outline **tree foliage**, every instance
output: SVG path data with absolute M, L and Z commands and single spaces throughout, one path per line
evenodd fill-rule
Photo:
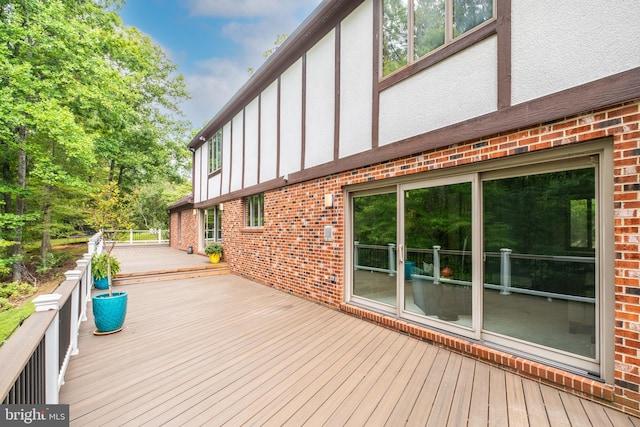
M 157 181 L 183 182 L 189 157 L 183 135 L 187 135 L 189 125 L 181 116 L 178 103 L 187 97 L 184 79 L 159 47 L 136 29 L 125 27 L 117 14 L 121 1 L 114 0 L 0 0 L 0 218 L 0 250 L 3 260 L 12 259 L 16 279 L 16 263 L 21 259 L 23 239 L 42 241 L 42 256 L 47 255 L 50 235 L 66 235 L 88 231 L 92 225 L 81 208 L 101 188 L 115 182 L 122 191 L 131 193 L 146 183 Z

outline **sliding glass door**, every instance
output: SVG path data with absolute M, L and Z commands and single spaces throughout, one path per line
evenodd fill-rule
M 397 257 L 396 248 L 397 236 L 397 192 L 393 189 L 358 195 L 352 198 L 353 224 L 353 258 L 352 295 L 357 298 L 363 298 L 385 311 L 395 312 L 397 303 L 397 285 L 396 281 L 397 271 L 396 261 Z
M 391 187 L 351 193 L 352 245 L 349 300 L 398 317 L 480 341 L 595 372 L 599 370 L 601 339 L 603 264 L 602 258 L 603 214 L 601 198 L 601 174 L 598 154 L 567 159 L 557 159 L 531 164 L 517 164 L 499 169 L 447 176 L 442 174 L 412 182 L 405 181 Z
M 597 327 L 596 304 L 597 285 L 596 270 L 596 182 L 595 167 L 491 179 L 483 181 L 484 263 L 483 325 L 485 331 L 590 358 L 596 358 Z
M 407 281 L 404 287 L 404 307 L 406 311 L 442 321 L 452 322 L 469 327 L 472 326 L 472 187 L 471 182 L 460 182 L 423 187 L 424 183 L 403 187 L 403 202 L 404 246 L 405 250 L 404 265 L 407 272 Z

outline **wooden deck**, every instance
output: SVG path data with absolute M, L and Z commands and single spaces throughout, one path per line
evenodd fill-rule
M 80 354 L 72 358 L 60 396 L 60 402 L 70 404 L 71 425 L 209 425 L 313 425 L 342 426 L 412 425 L 583 426 L 640 426 L 640 420 L 593 402 L 582 399 L 350 316 L 232 275 L 231 274 L 117 287 L 129 293 L 128 315 L 123 331 L 109 336 L 94 336 L 92 318 L 83 323 L 80 340 Z

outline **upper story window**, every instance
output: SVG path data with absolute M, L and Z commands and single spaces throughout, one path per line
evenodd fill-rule
M 382 69 L 383 76 L 388 75 L 401 68 L 417 60 L 444 45 L 451 43 L 458 37 L 494 17 L 494 0 L 383 0 L 383 13 L 382 32 L 383 36 Z
M 245 215 L 245 227 L 264 227 L 264 194 L 258 194 L 246 197 L 244 201 Z
M 218 130 L 215 135 L 210 138 L 208 142 L 209 160 L 209 174 L 213 173 L 221 169 L 222 163 L 222 130 Z

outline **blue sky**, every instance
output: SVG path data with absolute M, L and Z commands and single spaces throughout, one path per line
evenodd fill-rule
M 278 34 L 291 34 L 313 11 L 322 0 L 129 0 L 119 12 L 125 25 L 136 27 L 162 48 L 171 60 L 179 66 L 179 72 L 184 75 L 191 98 L 182 104 L 182 110 L 195 127 L 201 127 L 217 113 L 250 76 L 247 68 L 258 69 L 264 61 L 263 53 L 272 47 Z

